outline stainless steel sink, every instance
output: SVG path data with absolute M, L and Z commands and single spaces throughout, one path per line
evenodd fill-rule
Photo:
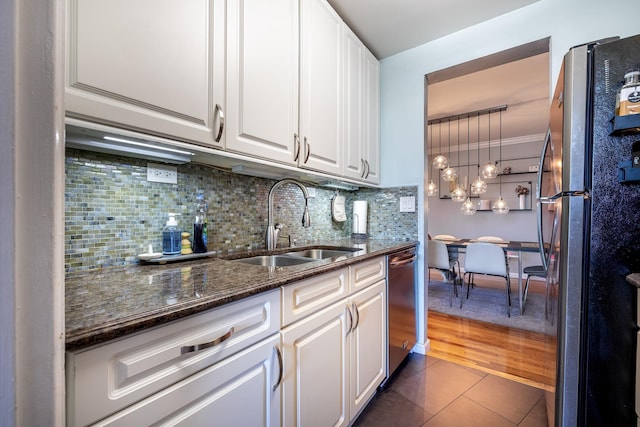
M 270 267 L 282 267 L 298 265 L 315 261 L 318 259 L 310 258 L 305 258 L 301 256 L 279 255 L 266 255 L 262 256 L 256 256 L 245 258 L 241 258 L 232 261 L 256 265 Z
M 318 259 L 324 259 L 342 256 L 349 255 L 359 250 L 359 249 L 352 250 L 344 249 L 304 249 L 304 250 L 288 252 L 284 255 L 288 255 L 304 257 Z

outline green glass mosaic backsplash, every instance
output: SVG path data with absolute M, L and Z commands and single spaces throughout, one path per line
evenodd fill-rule
M 65 215 L 65 270 L 71 272 L 136 263 L 136 255 L 147 251 L 150 243 L 156 252 L 161 252 L 161 233 L 170 212 L 179 213 L 178 222 L 183 231 L 192 232 L 193 208 L 197 192 L 202 192 L 208 203 L 209 250 L 225 250 L 251 247 L 255 249 L 264 247 L 264 235 L 267 224 L 267 205 L 268 193 L 275 180 L 242 176 L 207 166 L 194 164 L 178 165 L 178 184 L 147 182 L 147 161 L 68 148 L 66 152 Z M 351 234 L 351 209 L 353 200 L 367 200 L 369 205 L 369 234 L 371 238 L 418 240 L 416 213 L 399 213 L 399 197 L 404 196 L 416 196 L 417 186 L 386 189 L 362 189 L 354 192 L 340 191 L 346 198 L 347 222 L 335 223 L 331 217 L 331 200 L 336 191 L 309 185 L 317 194 L 308 201 L 313 227 L 303 228 L 301 222 L 304 206 L 304 196 L 296 185 L 285 185 L 274 196 L 274 221 L 284 224 L 281 235 L 288 236 L 298 245 L 333 239 L 348 238 Z M 284 238 L 280 243 L 287 244 Z

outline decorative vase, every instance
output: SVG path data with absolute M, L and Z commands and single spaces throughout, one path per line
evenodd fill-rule
M 526 195 L 522 194 L 518 196 L 519 200 L 519 209 L 524 210 L 526 207 Z

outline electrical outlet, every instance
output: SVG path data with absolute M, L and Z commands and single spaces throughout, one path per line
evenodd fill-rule
M 147 163 L 147 181 L 152 182 L 156 182 L 173 184 L 177 184 L 177 167 L 173 166 L 151 163 Z

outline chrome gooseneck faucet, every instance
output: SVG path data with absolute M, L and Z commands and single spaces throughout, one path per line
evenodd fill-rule
M 280 230 L 283 226 L 280 224 L 274 224 L 273 219 L 273 196 L 276 189 L 285 184 L 295 184 L 301 189 L 305 198 L 305 206 L 302 221 L 302 225 L 306 228 L 311 227 L 311 221 L 308 206 L 309 195 L 305 186 L 301 183 L 292 179 L 284 179 L 275 183 L 270 189 L 268 197 L 268 225 L 266 233 L 266 246 L 267 250 L 272 250 L 276 248 Z

